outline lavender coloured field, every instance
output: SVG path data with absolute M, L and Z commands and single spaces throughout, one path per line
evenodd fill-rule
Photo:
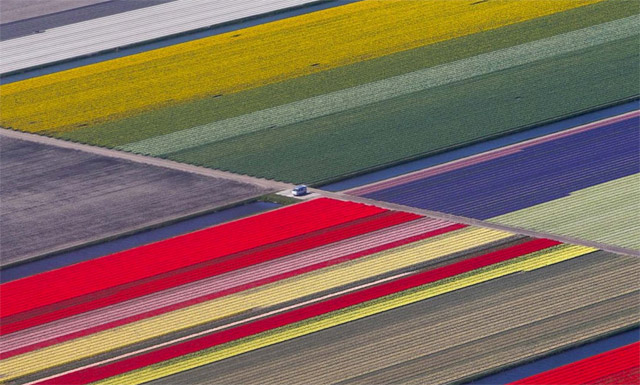
M 437 173 L 375 191 L 363 191 L 359 194 L 374 199 L 480 219 L 490 218 L 567 196 L 572 192 L 640 172 L 640 161 L 637 156 L 640 151 L 640 117 L 635 113 L 627 117 L 587 130 L 563 136 L 515 151 L 506 151 L 500 156 L 488 156 L 478 162 L 470 162 L 464 167 L 452 169 L 446 172 Z

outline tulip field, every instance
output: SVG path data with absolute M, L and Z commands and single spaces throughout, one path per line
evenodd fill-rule
M 532 271 L 599 252 L 593 248 L 570 245 L 546 239 L 534 239 L 511 233 L 468 226 L 350 202 L 321 198 L 263 214 L 2 284 L 2 373 L 4 380 L 44 378 L 61 366 L 71 370 L 42 383 L 140 383 L 177 373 L 366 317 L 524 271 Z M 87 361 L 106 356 L 113 358 L 108 365 L 86 366 Z M 234 326 L 233 318 L 253 314 L 252 321 Z M 145 347 L 155 347 L 148 352 L 131 356 L 124 354 Z M 217 332 L 221 323 L 231 323 Z M 174 340 L 168 347 L 161 341 Z M 304 220 L 312 215 L 316 220 L 311 222 Z M 337 293 L 326 295 L 327 291 L 337 289 Z
M 391 384 L 634 384 L 639 382 L 640 248 L 640 9 L 638 0 L 165 0 L 123 1 L 71 0 L 53 5 L 13 1 L 3 4 L 0 43 L 5 58 L 0 83 L 0 385 L 140 384 L 345 385 Z

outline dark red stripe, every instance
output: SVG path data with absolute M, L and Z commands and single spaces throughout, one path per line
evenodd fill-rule
M 266 278 L 225 290 L 154 310 L 73 333 L 9 351 L 1 355 L 2 360 L 13 356 L 49 346 L 109 329 L 154 316 L 177 310 L 200 303 L 267 284 L 326 267 L 352 260 L 386 250 L 467 227 L 467 225 L 459 224 L 455 224 L 446 227 L 428 232 L 361 251 L 328 261 L 319 263 L 281 274 Z
M 416 274 L 412 276 L 365 289 L 284 313 L 168 347 L 113 363 L 102 366 L 81 370 L 41 382 L 39 384 L 84 384 L 96 381 L 167 360 L 209 348 L 252 335 L 324 314 L 409 289 L 413 288 L 507 260 L 560 244 L 559 242 L 545 239 L 538 239 L 439 268 Z
M 2 284 L 0 288 L 2 303 L 0 315 L 3 318 L 55 303 L 150 277 L 206 261 L 211 260 L 321 229 L 330 227 L 387 211 L 376 207 L 324 198 L 314 200 L 180 236 L 140 247 Z
M 217 259 L 201 266 L 200 268 L 163 276 L 149 281 L 142 281 L 126 287 L 120 287 L 104 295 L 97 293 L 83 298 L 86 302 L 79 303 L 26 319 L 18 320 L 11 323 L 7 322 L 2 325 L 3 333 L 6 334 L 109 305 L 205 278 L 261 263 L 294 253 L 310 249 L 397 224 L 420 218 L 420 216 L 408 213 L 390 212 L 386 212 L 368 217 L 348 223 L 344 226 L 338 226 L 316 232 L 311 235 L 278 244 L 273 247 L 267 247 L 255 253 L 243 253 L 238 258 L 224 259 Z
M 619 373 L 631 371 L 633 375 L 633 369 L 636 368 L 636 374 L 640 361 L 640 342 L 637 342 L 606 352 L 526 378 L 512 383 L 512 385 L 557 384 L 574 384 L 578 385 L 600 383 L 599 380 L 608 377 L 615 377 Z

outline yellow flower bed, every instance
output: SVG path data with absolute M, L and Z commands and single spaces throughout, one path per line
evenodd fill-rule
M 32 132 L 72 130 L 81 126 L 132 115 L 142 111 L 205 96 L 231 93 L 356 62 L 495 28 L 597 2 L 603 0 L 495 0 L 476 4 L 471 0 L 372 1 L 359 2 L 134 55 L 1 86 L 2 104 L 1 125 Z

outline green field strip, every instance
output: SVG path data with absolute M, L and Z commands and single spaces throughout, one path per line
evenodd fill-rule
M 420 91 L 503 70 L 559 55 L 576 51 L 636 35 L 640 33 L 640 16 L 635 15 L 626 18 L 495 51 L 439 66 L 432 67 L 366 84 L 240 116 L 155 137 L 117 147 L 122 150 L 156 156 L 179 151 L 262 130 L 287 125 L 336 113 Z
M 492 136 L 507 133 L 524 127 L 638 95 L 639 72 L 638 37 L 631 37 L 572 53 L 392 99 L 328 116 L 278 128 L 241 136 L 168 155 L 170 159 L 239 173 L 292 182 L 319 183 L 476 141 Z
M 489 220 L 491 222 L 535 230 L 623 247 L 630 249 L 640 250 L 640 173 L 611 181 L 577 191 L 568 196 L 493 218 Z
M 387 78 L 509 47 L 634 15 L 640 12 L 635 0 L 611 0 L 480 33 L 349 65 L 294 79 L 233 94 L 203 98 L 153 111 L 117 121 L 87 127 L 64 133 L 48 133 L 65 139 L 109 147 L 114 147 L 156 136 L 190 128 L 285 104 Z

